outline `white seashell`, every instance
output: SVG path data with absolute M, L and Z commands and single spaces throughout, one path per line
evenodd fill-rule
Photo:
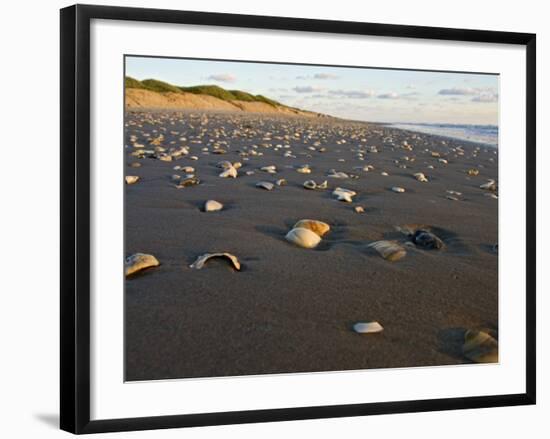
M 139 179 L 141 177 L 137 176 L 125 176 L 126 185 L 127 184 L 132 184 L 136 183 Z
M 127 277 L 137 272 L 144 270 L 148 268 L 153 267 L 160 265 L 159 261 L 152 255 L 148 254 L 141 253 L 137 253 L 130 256 L 125 259 L 125 276 Z
M 307 248 L 314 248 L 320 243 L 321 239 L 317 234 L 308 229 L 304 228 L 294 228 L 285 235 L 286 240 L 300 247 Z
M 219 174 L 219 177 L 226 178 L 237 178 L 237 170 L 232 166 L 223 171 L 223 172 Z
M 181 171 L 187 174 L 192 174 L 196 171 L 195 170 L 193 167 L 189 166 L 183 166 L 185 167 L 181 167 Z
M 392 187 L 392 189 L 391 190 L 396 193 L 404 193 L 405 191 L 405 189 L 401 187 Z
M 297 172 L 300 173 L 305 174 L 309 174 L 311 173 L 311 169 L 307 165 L 296 169 Z
M 308 180 L 304 182 L 303 185 L 306 189 L 310 189 L 312 190 L 317 188 L 317 184 L 312 180 Z
M 384 176 L 388 176 L 389 174 L 386 172 L 384 171 L 380 173 L 382 174 L 380 175 Z
M 365 210 L 364 209 L 362 206 L 355 206 L 354 209 L 355 212 L 358 213 L 364 213 Z
M 287 183 L 286 179 L 279 179 L 274 183 L 278 186 L 283 186 L 287 184 Z
M 196 156 L 192 156 L 190 157 L 189 158 L 189 159 L 194 161 L 198 160 L 198 157 Z
M 495 180 L 491 179 L 489 179 L 488 182 L 481 185 L 480 184 L 480 188 L 485 190 L 496 191 L 496 187 L 497 188 Z
M 262 181 L 257 183 L 256 182 L 256 187 L 262 188 L 267 190 L 270 191 L 274 188 L 274 186 L 273 184 L 269 182 Z
M 262 171 L 267 172 L 272 174 L 277 172 L 276 167 L 275 165 L 268 165 L 270 166 L 265 166 L 259 169 Z
M 254 175 L 255 173 L 254 171 L 248 170 L 250 171 L 246 171 L 246 175 L 249 176 Z
M 420 173 L 415 173 L 414 176 L 416 179 L 417 180 L 421 182 L 428 182 L 428 180 L 426 176 L 422 173 L 418 172 Z
M 382 240 L 380 241 L 376 241 L 368 246 L 373 248 L 385 259 L 389 261 L 396 261 L 402 259 L 406 254 L 406 250 L 402 246 L 395 242 Z
M 189 266 L 190 268 L 197 269 L 202 269 L 208 260 L 212 258 L 217 258 L 219 257 L 228 259 L 232 264 L 233 267 L 239 272 L 241 268 L 241 265 L 237 257 L 229 253 L 225 252 L 221 252 L 217 253 L 207 253 L 202 255 L 198 257 L 194 263 Z
M 353 327 L 354 331 L 361 334 L 376 333 L 382 332 L 383 331 L 383 327 L 379 323 L 375 321 L 376 322 L 359 322 L 354 324 Z
M 332 194 L 340 201 L 348 202 L 352 202 L 352 197 L 356 195 L 356 192 L 346 189 L 337 187 Z
M 440 158 L 438 160 L 439 162 L 444 164 L 448 164 L 448 161 L 446 159 Z
M 318 189 L 326 189 L 328 186 L 328 181 L 325 180 L 324 182 L 318 185 L 317 186 Z
M 315 233 L 319 236 L 322 237 L 330 231 L 330 226 L 326 223 L 321 221 L 309 219 L 302 219 L 297 222 L 292 228 L 304 228 L 310 230 Z
M 207 212 L 219 211 L 223 209 L 223 204 L 220 203 L 214 200 L 207 200 L 205 203 L 204 207 L 204 211 Z
M 338 172 L 332 171 L 327 177 L 341 179 L 345 179 L 349 178 L 349 175 L 343 172 Z

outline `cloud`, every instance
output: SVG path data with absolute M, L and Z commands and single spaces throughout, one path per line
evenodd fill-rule
M 296 86 L 298 87 L 294 87 L 293 90 L 298 93 L 312 93 L 317 92 L 322 90 L 323 89 L 319 87 L 309 86 Z
M 236 77 L 234 75 L 227 73 L 223 73 L 219 74 L 213 74 L 207 77 L 207 79 L 222 82 L 232 82 L 236 81 Z
M 375 94 L 371 91 L 353 90 L 345 90 L 340 89 L 336 90 L 329 90 L 328 93 L 336 96 L 349 98 L 356 99 L 364 99 L 372 97 Z
M 409 84 L 404 88 L 409 89 L 416 89 L 416 86 L 412 84 Z
M 474 95 L 479 92 L 476 89 L 472 88 L 458 88 L 454 87 L 456 88 L 442 89 L 437 93 L 440 95 L 462 95 L 460 96 Z
M 497 102 L 498 100 L 498 94 L 494 93 L 482 93 L 472 98 L 471 102 L 482 103 L 490 103 Z
M 336 75 L 328 73 L 318 73 L 314 75 L 314 79 L 328 80 L 331 79 L 337 79 L 340 77 Z
M 399 99 L 400 96 L 397 93 L 393 92 L 389 92 L 391 93 L 386 93 L 380 94 L 376 97 L 379 99 Z

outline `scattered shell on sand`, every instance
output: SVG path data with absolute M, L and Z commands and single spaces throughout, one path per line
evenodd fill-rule
M 277 172 L 276 166 L 274 165 L 268 165 L 270 166 L 265 166 L 260 168 L 260 170 L 265 172 L 273 174 Z
M 269 191 L 273 190 L 274 186 L 274 184 L 265 181 L 261 181 L 261 182 L 256 183 L 256 187 L 258 187 Z
M 363 213 L 365 212 L 364 207 L 360 206 L 355 206 L 354 209 L 355 212 L 358 213 Z
M 176 186 L 178 189 L 192 186 L 197 185 L 201 182 L 200 181 L 198 178 L 194 177 L 190 177 L 180 180 L 179 184 Z
M 467 172 L 469 176 L 475 176 L 479 175 L 479 170 L 474 168 L 470 169 Z
M 231 262 L 232 266 L 239 272 L 241 268 L 241 265 L 237 257 L 230 253 L 224 252 L 219 252 L 217 253 L 207 253 L 200 256 L 189 267 L 197 270 L 202 269 L 208 260 L 215 258 L 224 258 Z
M 395 186 L 391 188 L 392 191 L 396 193 L 404 193 L 405 191 L 405 189 L 401 187 L 399 187 Z
M 498 341 L 490 335 L 488 331 L 482 330 L 469 330 L 465 332 L 464 343 L 462 349 L 464 356 L 468 359 L 477 363 L 493 363 L 498 362 Z
M 326 223 L 321 221 L 309 219 L 302 219 L 297 222 L 292 228 L 304 228 L 310 230 L 315 233 L 320 237 L 322 237 L 330 231 L 330 226 Z
M 308 229 L 299 227 L 291 229 L 285 236 L 286 240 L 300 247 L 305 248 L 314 248 L 320 243 L 321 239 L 319 235 Z
M 125 177 L 126 184 L 132 184 L 136 183 L 139 179 L 139 176 L 125 176 Z
M 386 172 L 384 171 L 380 173 L 382 174 L 380 175 L 384 176 L 388 176 L 389 174 Z
M 306 174 L 310 174 L 311 172 L 311 170 L 307 164 L 296 169 L 297 172 L 299 173 Z
M 337 200 L 347 202 L 352 202 L 352 197 L 356 195 L 356 192 L 351 190 L 347 189 L 336 187 L 332 193 L 337 199 Z
M 286 179 L 279 179 L 274 183 L 278 186 L 283 186 L 287 184 L 287 183 Z
M 373 248 L 385 259 L 392 262 L 397 261 L 401 259 L 406 256 L 406 250 L 400 245 L 396 242 L 392 241 L 380 240 L 382 241 L 376 241 L 368 246 Z
M 444 247 L 443 241 L 433 233 L 427 230 L 421 229 L 417 229 L 411 238 L 415 245 L 428 249 L 440 249 Z
M 341 179 L 345 179 L 349 178 L 349 175 L 343 172 L 337 172 L 333 170 L 332 169 L 328 175 L 328 177 L 332 178 Z
M 326 189 L 328 186 L 328 182 L 326 181 L 322 182 L 324 183 L 318 184 L 312 180 L 308 180 L 304 182 L 303 185 L 306 189 Z
M 175 174 L 171 176 L 171 181 L 175 183 L 177 183 L 181 180 L 181 176 L 177 174 Z
M 414 176 L 416 179 L 417 180 L 421 182 L 428 182 L 428 180 L 426 176 L 422 173 L 418 172 L 420 173 L 415 173 Z
M 133 274 L 151 267 L 154 267 L 160 265 L 159 261 L 152 255 L 148 254 L 141 253 L 137 253 L 130 256 L 125 259 L 125 276 L 127 277 Z
M 210 212 L 219 211 L 223 209 L 223 204 L 217 201 L 213 200 L 207 200 L 205 203 L 204 207 L 204 211 L 206 212 Z
M 383 331 L 383 327 L 378 322 L 374 321 L 375 322 L 359 322 L 354 324 L 353 326 L 353 330 L 357 333 L 363 334 L 374 333 L 378 333 Z
M 138 168 L 142 166 L 141 163 L 137 162 L 133 162 L 129 165 L 133 168 Z
M 490 179 L 487 181 L 488 182 L 481 185 L 480 186 L 481 189 L 492 191 L 496 191 L 497 187 L 495 180 L 491 179 Z
M 236 169 L 232 166 L 228 168 L 226 168 L 221 174 L 220 172 L 219 177 L 226 178 L 237 178 L 237 169 Z

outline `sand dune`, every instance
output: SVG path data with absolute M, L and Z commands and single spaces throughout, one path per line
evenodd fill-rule
M 294 115 L 305 117 L 328 117 L 328 116 L 318 113 L 294 109 L 286 106 L 272 105 L 262 102 L 248 102 L 236 100 L 228 101 L 204 94 L 197 94 L 182 92 L 157 92 L 143 89 L 133 88 L 127 88 L 125 94 L 125 105 L 127 109 L 186 109 L 209 110 L 244 112 L 269 114 Z

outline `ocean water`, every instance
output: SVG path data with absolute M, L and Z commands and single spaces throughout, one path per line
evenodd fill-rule
M 498 126 L 494 125 L 478 125 L 456 124 L 437 124 L 425 123 L 421 124 L 407 123 L 399 123 L 397 124 L 390 124 L 387 126 L 391 127 L 403 129 L 453 138 L 461 140 L 465 140 L 484 144 L 495 147 L 498 147 Z

